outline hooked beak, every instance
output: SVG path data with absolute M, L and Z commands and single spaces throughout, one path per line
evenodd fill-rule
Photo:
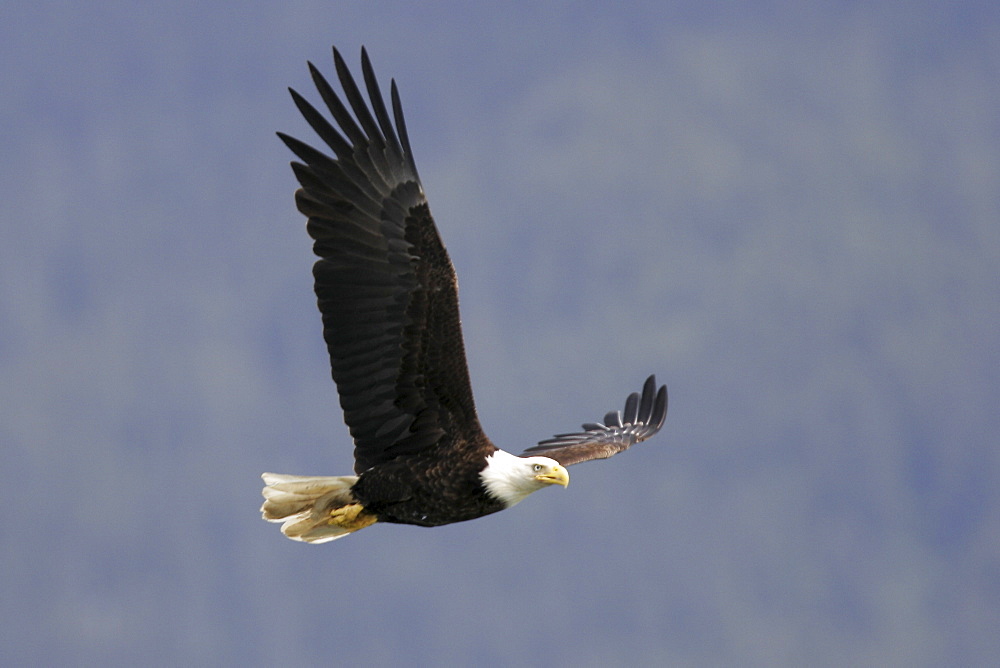
M 564 487 L 567 487 L 569 483 L 569 474 L 565 467 L 557 465 L 548 472 L 535 476 L 536 481 L 547 484 L 558 484 Z

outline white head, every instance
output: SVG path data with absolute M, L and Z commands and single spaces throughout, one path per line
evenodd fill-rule
M 508 507 L 513 506 L 531 493 L 552 484 L 568 486 L 569 476 L 565 468 L 553 459 L 541 456 L 525 457 L 518 457 L 502 450 L 498 450 L 487 458 L 487 466 L 479 473 L 482 481 L 489 494 L 501 501 Z

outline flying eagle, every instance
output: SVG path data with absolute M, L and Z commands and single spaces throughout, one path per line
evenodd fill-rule
M 513 506 L 532 492 L 552 484 L 568 485 L 567 465 L 612 456 L 657 433 L 667 414 L 667 391 L 650 375 L 641 392 L 628 396 L 623 413 L 609 412 L 602 423 L 584 423 L 582 432 L 556 435 L 516 456 L 496 447 L 482 431 L 475 409 L 461 334 L 455 271 L 432 219 L 413 158 L 395 82 L 391 84 L 392 118 L 388 112 L 365 49 L 360 56 L 370 108 L 337 49 L 333 50 L 337 75 L 353 116 L 321 73 L 309 62 L 312 79 L 340 131 L 294 90 L 289 89 L 297 108 L 336 157 L 332 158 L 283 132 L 277 134 L 301 161 L 291 165 L 301 187 L 295 194 L 297 209 L 308 218 L 307 229 L 319 258 L 313 271 L 326 342 L 344 416 L 354 442 L 355 476 L 317 477 L 264 473 L 262 518 L 282 523 L 281 531 L 291 539 L 315 544 L 333 540 L 377 522 L 435 526 L 473 519 Z

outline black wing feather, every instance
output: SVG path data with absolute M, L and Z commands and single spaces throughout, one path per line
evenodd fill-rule
M 542 455 L 552 458 L 565 466 L 595 459 L 607 458 L 627 449 L 632 445 L 647 439 L 659 431 L 666 418 L 668 403 L 667 389 L 665 385 L 656 390 L 655 376 L 651 375 L 645 382 L 641 396 L 635 392 L 627 398 L 623 416 L 617 411 L 609 412 L 604 419 L 604 423 L 587 423 L 582 426 L 583 432 L 560 434 L 524 451 L 523 456 Z
M 341 86 L 355 116 L 361 124 L 368 141 L 368 156 L 377 170 L 379 175 L 387 182 L 391 181 L 390 170 L 385 154 L 386 144 L 383 136 L 369 109 L 348 67 L 338 51 L 334 49 L 335 64 Z M 362 48 L 362 61 L 367 60 L 366 52 Z
M 377 79 L 366 50 L 362 47 L 362 67 L 366 88 L 373 107 L 378 124 L 386 143 L 386 147 L 390 152 L 388 163 L 393 181 L 405 178 L 402 168 L 404 164 L 403 151 L 389 118 Z
M 410 146 L 409 140 L 397 87 L 393 79 L 391 82 L 391 94 L 393 110 L 393 114 L 401 143 L 405 154 L 406 163 L 414 176 L 419 182 L 419 177 Z
M 277 134 L 302 162 L 291 165 L 302 188 L 296 194 L 297 208 L 308 217 L 307 229 L 319 259 L 314 266 L 315 287 L 334 378 L 345 418 L 355 442 L 355 470 L 359 472 L 397 457 L 437 448 L 494 449 L 481 430 L 475 409 L 462 341 L 454 269 L 434 225 L 416 170 L 395 83 L 391 85 L 392 115 L 390 119 L 366 51 L 362 50 L 362 67 L 370 109 L 340 54 L 334 49 L 335 68 L 349 109 L 319 71 L 310 63 L 310 73 L 334 124 L 296 91 L 290 91 L 298 110 L 336 157 L 331 157 L 286 134 Z

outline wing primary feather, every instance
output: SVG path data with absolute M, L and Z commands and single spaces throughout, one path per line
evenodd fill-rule
M 656 425 L 655 429 L 658 431 L 664 423 L 668 412 L 668 391 L 666 385 L 663 385 L 657 394 L 655 407 L 651 423 Z
M 315 66 L 310 63 L 310 72 L 316 87 L 334 118 L 352 144 L 346 155 L 337 154 L 348 165 L 353 166 L 352 177 L 357 182 L 366 181 L 373 178 L 378 178 L 371 185 L 388 188 L 385 173 L 387 169 L 382 152 L 383 144 L 380 137 L 369 137 L 359 126 L 332 87 Z M 376 142 L 374 153 L 376 158 L 381 157 L 380 166 L 373 162 L 371 141 L 373 138 Z M 346 92 L 351 84 L 346 83 L 341 79 L 342 86 Z M 354 161 L 359 162 L 355 167 Z
M 339 158 L 351 153 L 350 145 L 322 115 L 301 95 L 293 88 L 288 89 L 296 106 L 310 126 L 335 153 Z
M 360 123 L 368 137 L 366 144 L 368 156 L 381 178 L 387 182 L 392 181 L 392 174 L 385 155 L 386 142 L 363 97 L 346 63 L 334 48 L 335 64 L 342 89 L 357 119 Z
M 642 394 L 632 392 L 626 400 L 624 414 L 617 411 L 608 412 L 603 423 L 586 423 L 582 425 L 583 432 L 558 434 L 525 451 L 524 455 L 543 454 L 552 458 L 566 466 L 590 460 L 610 457 L 656 434 L 664 423 L 667 412 L 667 390 L 665 385 L 657 391 L 655 377 L 651 375 L 644 383 Z
M 318 91 L 339 126 L 353 145 L 346 154 L 338 156 L 344 164 L 345 170 L 355 182 L 379 189 L 391 190 L 386 178 L 388 168 L 385 163 L 382 147 L 385 145 L 378 136 L 376 150 L 372 151 L 370 137 L 361 129 L 329 83 L 316 67 L 309 63 L 311 75 Z M 344 65 L 350 82 L 340 81 L 346 93 L 354 83 Z M 377 165 L 373 162 L 372 153 L 381 158 L 381 165 Z M 334 49 L 335 58 L 339 58 L 339 53 Z
M 388 149 L 392 152 L 394 160 L 390 160 L 390 167 L 398 163 L 403 156 L 402 150 L 386 109 L 381 91 L 366 49 L 362 46 L 362 65 L 363 75 L 370 100 L 377 120 Z M 402 177 L 393 170 L 393 178 L 398 180 Z
M 420 182 L 418 173 L 409 140 L 398 89 L 394 79 L 391 82 L 391 98 L 394 117 L 400 140 L 405 153 L 405 159 L 416 181 Z
M 639 397 L 638 393 L 633 393 L 628 396 L 623 414 L 623 421 L 626 423 L 634 423 L 637 421 L 639 413 L 638 414 Z
M 384 140 L 378 127 L 346 63 L 336 48 L 333 49 L 336 70 L 346 97 L 357 119 L 363 127 L 369 141 L 374 141 L 380 144 L 384 144 Z
M 648 422 L 649 418 L 652 413 L 653 407 L 653 402 L 656 391 L 655 375 L 650 375 L 644 383 L 638 416 L 644 421 Z
M 336 121 L 348 138 L 354 145 L 367 147 L 368 139 L 349 112 L 325 77 L 310 61 L 308 64 L 311 77 L 321 97 Z M 347 155 L 353 156 L 354 150 L 349 150 Z

